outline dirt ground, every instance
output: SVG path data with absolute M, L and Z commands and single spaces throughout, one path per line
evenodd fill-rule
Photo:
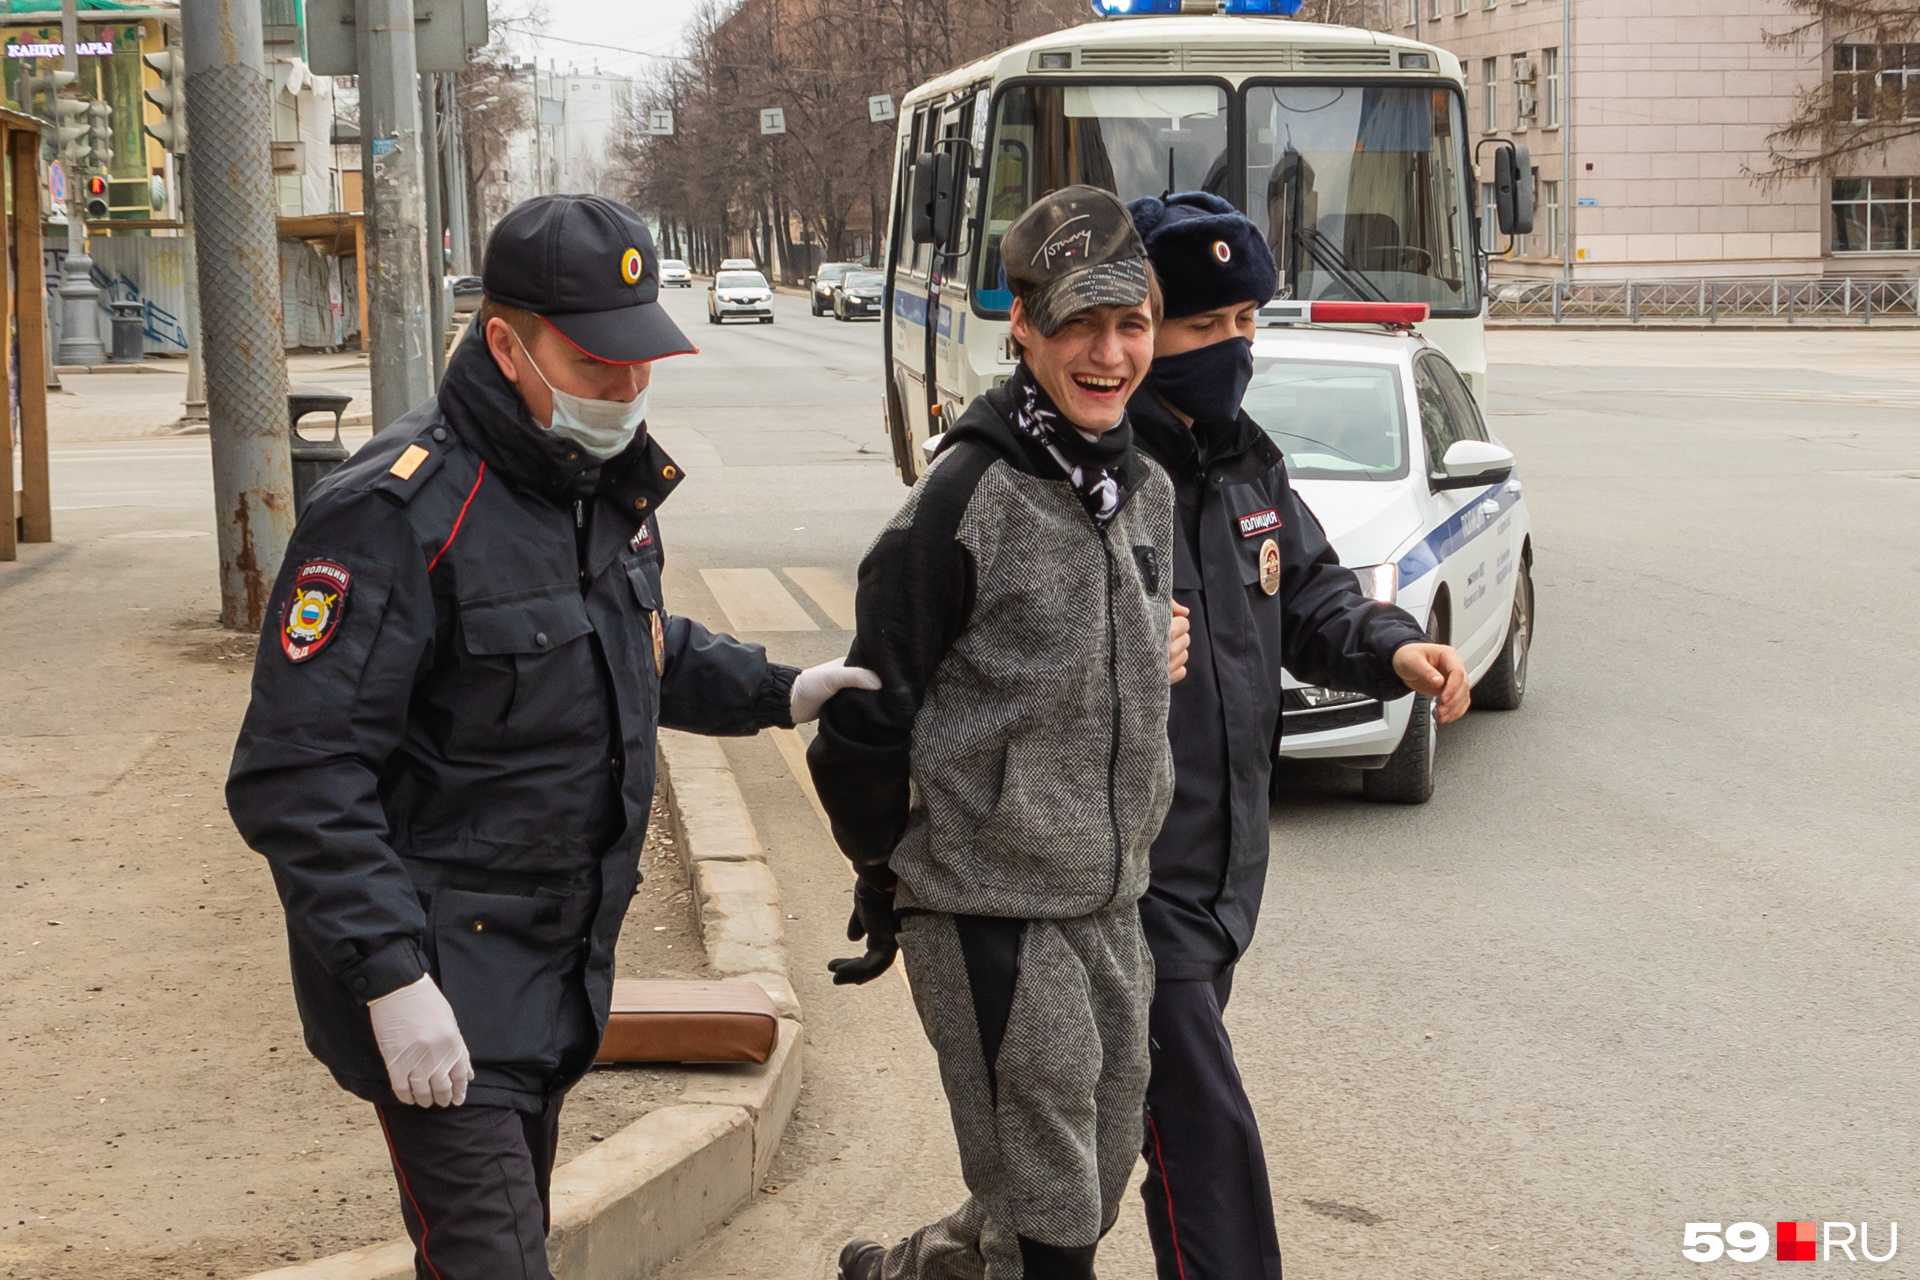
M 367 1105 L 342 1092 L 304 1049 L 288 983 L 282 918 L 264 861 L 245 848 L 227 820 L 220 790 L 245 700 L 253 641 L 216 630 L 212 537 L 155 537 L 143 527 L 168 521 L 206 527 L 209 516 L 121 507 L 63 513 L 56 545 L 29 548 L 0 575 L 0 1003 L 0 1276 L 54 1280 L 169 1280 L 176 1277 L 233 1277 L 402 1235 L 390 1168 Z M 621 974 L 694 978 L 705 974 L 689 890 L 659 824 L 643 856 L 648 878 L 629 915 L 618 960 Z M 574 1091 L 562 1123 L 562 1161 L 679 1092 L 679 1080 L 663 1070 L 596 1071 Z

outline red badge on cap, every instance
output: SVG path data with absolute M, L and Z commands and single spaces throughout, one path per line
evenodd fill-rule
M 351 580 L 350 572 L 335 562 L 324 560 L 307 561 L 299 570 L 283 607 L 280 639 L 286 658 L 295 663 L 304 661 L 321 651 L 336 633 L 346 606 Z

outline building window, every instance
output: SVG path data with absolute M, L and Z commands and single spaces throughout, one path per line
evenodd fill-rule
M 1405 25 L 1417 28 L 1419 15 L 1418 8 L 1418 0 L 1406 0 L 1406 14 Z
M 1542 50 L 1542 64 L 1544 107 L 1544 127 L 1552 128 L 1560 125 L 1561 83 L 1561 67 L 1558 47 Z
M 1545 256 L 1560 256 L 1563 252 L 1563 220 L 1561 198 L 1562 183 L 1558 181 L 1544 181 L 1539 184 L 1545 239 Z
M 1491 255 L 1497 251 L 1498 232 L 1498 217 L 1494 187 L 1492 183 L 1482 183 L 1480 188 L 1481 244 L 1484 251 Z
M 1513 128 L 1517 131 L 1528 129 L 1534 110 L 1533 87 L 1532 81 L 1535 73 L 1531 59 L 1523 54 L 1512 55 L 1512 72 L 1514 84 L 1514 115 Z
M 1470 10 L 1470 0 L 1455 0 L 1455 12 L 1456 16 L 1464 16 L 1468 14 Z
M 1870 251 L 1907 251 L 1915 248 L 1915 197 L 1920 194 L 1920 179 L 1906 178 L 1838 179 L 1833 180 L 1833 228 L 1832 251 L 1836 253 Z
M 1867 45 L 1839 43 L 1834 50 L 1835 106 L 1847 113 L 1853 123 L 1920 119 L 1920 44 Z
M 1442 14 L 1442 0 L 1429 0 L 1428 5 L 1428 16 L 1430 20 L 1438 20 Z
M 1495 9 L 1497 0 L 1482 0 L 1482 10 L 1491 11 Z
M 1482 63 L 1483 107 L 1483 127 L 1485 132 L 1495 132 L 1498 128 L 1498 58 L 1483 58 Z

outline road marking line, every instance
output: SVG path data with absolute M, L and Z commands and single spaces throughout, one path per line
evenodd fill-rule
M 702 567 L 700 573 L 710 591 L 731 622 L 733 632 L 819 631 L 819 626 L 798 602 L 794 600 L 768 568 L 711 569 Z
M 843 630 L 853 631 L 856 627 L 853 584 L 842 571 L 820 567 L 788 567 L 781 570 L 792 580 Z
M 796 729 L 771 728 L 766 731 L 784 760 L 796 782 L 810 803 L 818 819 L 832 841 L 831 822 L 820 800 L 805 758 L 806 746 Z M 891 970 L 899 975 L 903 985 L 911 992 L 911 985 L 907 977 L 904 962 L 897 958 Z M 849 864 L 849 872 L 858 878 Z

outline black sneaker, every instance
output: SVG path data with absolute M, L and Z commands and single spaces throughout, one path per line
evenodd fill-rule
M 840 1252 L 838 1263 L 838 1280 L 880 1280 L 886 1251 L 884 1246 L 871 1240 L 857 1239 L 848 1242 Z

